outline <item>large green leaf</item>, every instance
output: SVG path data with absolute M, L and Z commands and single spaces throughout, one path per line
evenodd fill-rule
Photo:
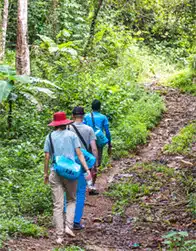
M 16 81 L 22 83 L 22 84 L 26 84 L 31 83 L 31 78 L 29 76 L 25 75 L 13 75 L 8 77 L 10 81 L 11 80 Z
M 60 51 L 63 52 L 69 53 L 72 57 L 76 57 L 78 54 L 76 50 L 72 48 L 62 47 L 61 47 Z
M 42 79 L 34 77 L 32 77 L 25 75 L 12 75 L 14 76 L 9 76 L 9 80 L 11 80 L 19 82 L 22 84 L 30 84 L 41 83 L 52 86 L 60 90 L 63 89 L 59 87 L 51 82 L 47 80 Z
M 0 80 L 0 104 L 3 100 L 7 99 L 7 98 L 13 87 L 8 81 Z
M 0 73 L 7 75 L 15 75 L 16 73 L 16 71 L 14 69 L 7 65 L 0 65 Z
M 42 107 L 41 103 L 31 94 L 26 92 L 21 92 L 21 95 L 22 93 L 24 97 L 28 100 L 34 105 L 36 106 L 38 111 L 41 111 Z
M 30 77 L 31 81 L 31 83 L 41 83 L 52 86 L 60 90 L 62 90 L 62 88 L 61 88 L 48 80 L 40 79 L 41 78 Z
M 31 87 L 31 89 L 37 91 L 39 93 L 43 93 L 47 95 L 52 98 L 55 98 L 54 92 L 47 88 L 40 87 L 34 86 L 35 87 Z

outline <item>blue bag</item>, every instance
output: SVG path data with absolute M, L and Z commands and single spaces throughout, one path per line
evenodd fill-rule
M 96 158 L 93 156 L 95 155 L 93 155 L 86 150 L 82 148 L 81 149 L 81 150 L 83 154 L 87 164 L 88 168 L 90 169 L 94 166 L 96 162 Z M 80 166 L 81 164 L 81 163 L 78 157 L 79 156 L 75 156 L 75 157 L 76 164 L 77 162 Z
M 62 155 L 63 156 L 55 156 L 54 169 L 58 175 L 70 180 L 74 180 L 78 179 L 79 176 L 81 171 L 81 166 L 77 163 L 71 159 L 67 158 L 66 157 Z
M 67 158 L 66 157 L 62 155 L 63 156 L 55 156 L 54 153 L 54 147 L 52 142 L 51 133 L 49 135 L 50 145 L 51 143 L 51 148 L 53 156 L 53 159 L 54 169 L 58 175 L 64 177 L 65 179 L 74 180 L 78 179 L 79 176 L 81 172 L 81 166 L 75 162 L 71 159 Z
M 94 116 L 92 112 L 91 115 L 93 125 L 93 129 L 95 133 L 97 139 L 96 142 L 97 146 L 102 148 L 103 147 L 108 143 L 108 139 L 107 138 L 100 128 L 98 128 L 95 124 Z
M 97 140 L 96 141 L 97 146 L 102 148 L 104 146 L 108 143 L 108 139 L 107 138 L 102 131 L 102 130 L 97 127 L 95 127 L 94 130 Z

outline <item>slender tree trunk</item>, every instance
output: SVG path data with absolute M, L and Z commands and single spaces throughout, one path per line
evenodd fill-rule
M 51 16 L 52 24 L 52 32 L 53 40 L 57 34 L 57 28 L 58 14 L 57 10 L 59 2 L 59 0 L 53 0 L 52 3 L 52 12 Z
M 9 104 L 8 102 L 9 106 L 9 108 L 7 121 L 8 123 L 8 131 L 9 133 L 12 127 L 12 107 L 13 101 L 11 100 L 9 100 Z
M 4 0 L 3 16 L 1 22 L 2 20 L 2 23 L 0 35 L 0 60 L 1 62 L 4 58 L 5 50 L 6 38 L 7 28 L 8 18 L 8 14 L 9 0 Z
M 18 0 L 18 9 L 17 28 L 17 38 L 16 57 L 16 66 L 17 74 L 22 75 L 30 75 L 30 66 L 29 49 L 27 37 L 28 33 L 28 0 Z
M 98 0 L 98 4 L 96 8 L 95 6 L 95 9 L 91 24 L 90 28 L 89 37 L 84 50 L 83 56 L 86 57 L 88 53 L 89 48 L 91 45 L 94 37 L 95 29 L 96 21 L 100 10 L 103 3 L 103 0 Z

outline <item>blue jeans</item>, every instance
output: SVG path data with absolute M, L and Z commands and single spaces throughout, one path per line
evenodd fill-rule
M 77 189 L 76 196 L 76 207 L 75 212 L 74 223 L 80 223 L 83 213 L 85 203 L 86 193 L 86 181 L 84 175 L 84 174 L 82 171 L 78 179 Z

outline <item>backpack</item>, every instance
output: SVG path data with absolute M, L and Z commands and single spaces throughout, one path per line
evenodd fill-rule
M 105 146 L 108 142 L 108 139 L 107 138 L 100 128 L 95 125 L 95 122 L 93 113 L 92 111 L 91 115 L 93 127 L 93 129 L 95 133 L 97 139 L 96 142 L 97 146 L 101 148 Z

